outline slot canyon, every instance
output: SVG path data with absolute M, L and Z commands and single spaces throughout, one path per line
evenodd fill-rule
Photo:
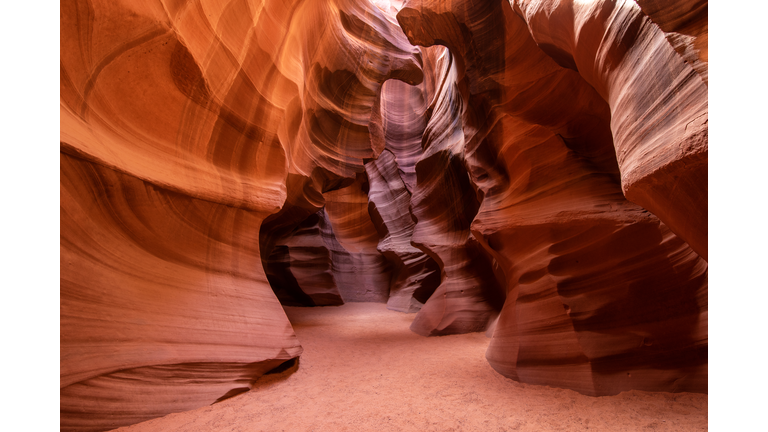
M 708 3 L 701 0 L 61 0 L 60 7 L 60 425 L 61 431 L 150 430 L 350 430 L 707 430 L 708 373 Z

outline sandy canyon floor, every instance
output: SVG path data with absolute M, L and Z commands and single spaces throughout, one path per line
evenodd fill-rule
M 704 394 L 629 392 L 609 397 L 590 397 L 568 390 L 518 383 L 499 374 L 490 367 L 484 356 L 490 340 L 482 333 L 425 338 L 410 332 L 409 327 L 414 315 L 389 311 L 384 304 L 350 303 L 339 307 L 309 308 L 284 308 L 304 349 L 298 366 L 281 373 L 263 376 L 251 391 L 210 406 L 170 415 L 116 430 L 128 432 L 151 431 L 506 431 L 636 431 L 644 430 L 689 431 L 708 430 L 708 396 Z

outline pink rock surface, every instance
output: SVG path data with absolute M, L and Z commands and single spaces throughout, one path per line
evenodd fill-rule
M 61 154 L 61 341 L 60 370 L 61 430 L 104 430 L 212 403 L 235 389 L 248 388 L 261 374 L 302 353 L 289 322 L 261 271 L 257 234 L 264 214 L 210 202 L 165 190 L 137 178 L 66 154 Z
M 487 355 L 492 366 L 501 373 L 524 382 L 566 387 L 591 395 L 613 394 L 633 388 L 679 391 L 706 391 L 707 263 L 669 229 L 692 228 L 691 218 L 706 213 L 706 201 L 698 200 L 706 190 L 706 181 L 687 191 L 659 175 L 674 169 L 675 161 L 692 157 L 676 124 L 692 112 L 679 106 L 695 106 L 706 111 L 705 87 L 637 7 L 599 1 L 588 14 L 582 4 L 562 8 L 558 2 L 521 4 L 487 3 L 479 9 L 428 1 L 409 1 L 397 16 L 411 42 L 428 46 L 437 43 L 447 46 L 456 59 L 447 84 L 442 86 L 433 118 L 437 115 L 445 127 L 426 130 L 424 142 L 454 143 L 452 153 L 463 159 L 471 179 L 466 187 L 460 179 L 424 195 L 432 200 L 451 189 L 464 199 L 440 206 L 458 214 L 471 214 L 471 231 L 503 271 L 507 295 Z M 686 202 L 657 216 L 628 200 L 636 196 L 639 175 L 659 180 L 657 192 L 666 200 L 675 193 L 688 194 Z M 681 77 L 680 98 L 663 98 L 663 91 L 651 90 L 658 76 Z M 644 135 L 637 130 L 645 126 L 648 112 L 640 113 L 639 106 L 653 107 L 652 113 L 667 112 L 668 123 L 651 124 Z M 563 41 L 572 41 L 564 16 L 584 27 L 575 49 Z M 428 201 L 418 201 L 414 193 L 417 240 Z M 477 188 L 477 216 L 463 206 L 473 199 L 472 188 Z M 450 232 L 445 228 L 423 235 L 431 241 Z M 696 207 L 681 221 L 678 211 L 688 203 Z M 592 54 L 586 66 L 579 64 L 579 53 Z M 646 22 L 629 34 L 624 24 Z M 440 100 L 448 100 L 451 110 L 439 110 Z M 601 28 L 603 39 L 588 31 Z M 628 69 L 639 62 L 648 65 L 641 69 Z M 626 47 L 615 42 L 622 33 Z M 428 183 L 420 177 L 416 190 Z M 594 63 L 595 55 L 607 63 Z M 678 174 L 697 175 L 695 170 Z
M 645 14 L 663 30 L 669 42 L 685 61 L 692 65 L 704 82 L 708 85 L 708 0 L 673 1 L 675 2 L 653 0 L 634 0 Z
M 411 195 L 402 179 L 395 156 L 388 150 L 384 150 L 378 159 L 365 165 L 370 183 L 368 212 L 379 221 L 377 229 L 381 239 L 376 247 L 394 266 L 389 292 L 388 308 L 403 312 L 418 312 L 440 283 L 440 270 L 436 262 L 422 251 L 410 244 L 415 224 L 410 212 Z
M 566 64 L 571 63 L 588 84 L 594 87 L 611 108 L 611 129 L 621 176 L 622 189 L 627 199 L 644 207 L 656 215 L 700 255 L 707 260 L 707 214 L 708 106 L 707 87 L 696 72 L 668 43 L 663 32 L 646 17 L 635 3 L 609 1 L 589 3 L 573 2 L 571 7 L 558 7 L 558 1 L 545 5 L 540 2 L 518 0 L 514 7 L 527 23 L 531 34 L 539 46 L 546 45 Z
M 102 430 L 208 404 L 249 388 L 260 375 L 302 352 L 280 303 L 310 305 L 373 301 L 403 312 L 417 312 L 410 328 L 421 336 L 486 331 L 492 338 L 486 357 L 498 372 L 522 382 L 570 388 L 594 396 L 629 390 L 707 391 L 707 202 L 708 130 L 706 1 L 453 0 L 188 1 L 170 2 L 67 0 L 61 4 L 61 358 L 61 429 Z

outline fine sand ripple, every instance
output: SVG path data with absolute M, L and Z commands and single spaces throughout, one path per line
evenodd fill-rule
M 286 312 L 304 349 L 299 365 L 281 373 L 263 376 L 251 391 L 208 407 L 170 415 L 116 430 L 123 431 L 504 431 L 585 430 L 612 431 L 658 430 L 679 431 L 708 430 L 708 395 L 681 393 L 675 394 L 632 391 L 606 397 L 590 397 L 568 390 L 519 383 L 495 373 L 484 357 L 490 339 L 478 333 L 425 338 L 408 330 L 414 315 L 390 311 L 382 303 L 350 303 L 336 307 L 310 308 L 285 307 Z

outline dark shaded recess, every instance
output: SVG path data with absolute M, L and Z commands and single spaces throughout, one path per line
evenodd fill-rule
M 289 173 L 286 180 L 287 198 L 286 202 L 280 211 L 267 217 L 261 225 L 259 237 L 259 245 L 262 262 L 266 274 L 270 273 L 268 261 L 273 249 L 279 240 L 288 237 L 298 225 L 320 210 L 326 201 L 321 193 L 345 187 L 352 183 L 353 179 L 340 177 L 322 168 L 317 167 L 312 172 L 311 178 L 296 174 Z
M 589 360 L 593 372 L 603 374 L 613 374 L 625 372 L 634 369 L 648 369 L 673 370 L 691 368 L 708 364 L 708 346 L 704 345 L 693 346 L 689 345 L 683 345 L 661 348 L 657 348 L 653 345 L 649 346 L 644 346 L 616 355 L 603 357 Z
M 439 266 L 432 257 L 425 253 L 426 259 L 422 268 L 416 270 L 418 271 L 422 271 L 428 275 L 421 281 L 420 286 L 414 290 L 413 295 L 412 293 L 413 298 L 422 303 L 425 303 L 432 295 L 440 284 L 441 282 L 441 270 Z
M 309 270 L 315 274 L 312 283 L 322 286 L 337 286 L 331 273 L 332 261 L 332 251 L 324 244 L 322 228 L 323 222 L 323 211 L 321 210 L 309 216 L 295 227 L 290 234 L 279 239 L 277 243 L 287 241 L 296 236 L 307 238 L 313 238 L 321 242 L 322 246 L 298 246 L 294 247 L 296 251 L 301 251 L 304 258 L 298 261 L 290 259 L 291 247 L 281 244 L 275 246 L 266 263 L 265 270 L 269 282 L 281 304 L 291 306 L 316 306 L 339 305 L 344 303 L 339 295 L 329 294 L 307 294 L 295 278 L 294 271 L 300 272 Z
M 360 190 L 367 196 L 369 194 L 370 188 L 370 184 L 367 173 L 366 171 L 363 171 L 356 174 L 356 181 L 359 182 L 360 186 Z
M 680 258 L 672 253 L 685 244 L 677 237 L 663 244 L 658 221 L 649 223 L 637 223 L 621 227 L 611 226 L 593 227 L 558 244 L 553 244 L 549 251 L 559 255 L 550 262 L 548 273 L 559 277 L 557 292 L 571 307 L 569 315 L 575 332 L 591 332 L 603 334 L 626 334 L 631 328 L 642 328 L 647 334 L 637 347 L 622 354 L 590 359 L 593 371 L 607 374 L 633 368 L 652 369 L 674 369 L 704 365 L 707 361 L 707 349 L 697 337 L 699 316 L 705 306 L 707 271 L 702 269 L 699 260 L 680 265 Z M 602 290 L 623 295 L 596 309 L 581 310 L 568 300 L 591 295 Z M 648 264 L 635 267 L 634 271 L 626 273 L 625 269 L 633 269 L 633 263 L 652 263 L 654 272 L 647 273 Z M 613 269 L 624 269 L 613 277 Z M 657 324 L 674 322 L 674 326 Z
M 310 71 L 310 76 L 315 82 L 320 93 L 327 98 L 337 107 L 341 109 L 348 106 L 355 101 L 362 101 L 369 98 L 374 99 L 376 95 L 373 91 L 362 85 L 355 73 L 344 69 L 333 71 L 314 63 Z
M 578 72 L 578 68 L 572 55 L 553 44 L 545 43 L 537 43 L 540 49 L 550 57 L 560 66 L 564 68 L 570 69 Z
M 236 388 L 229 391 L 214 402 L 211 405 L 218 403 L 233 397 L 244 393 L 249 391 L 251 389 L 248 387 L 239 387 L 241 388 Z
M 353 184 L 355 180 L 352 178 L 339 176 L 324 168 L 320 167 L 317 167 L 312 170 L 311 177 L 313 183 L 320 186 L 320 192 L 324 193 L 345 188 Z M 321 194 L 320 197 L 324 200 Z
M 386 39 L 381 36 L 380 32 L 361 20 L 357 16 L 346 14 L 343 10 L 339 10 L 339 16 L 342 26 L 347 33 L 363 41 L 368 45 L 378 48 L 378 52 L 385 53 L 396 53 L 402 51 Z
M 189 51 L 182 43 L 176 40 L 174 49 L 171 56 L 170 63 L 170 71 L 174 84 L 181 93 L 198 105 L 205 107 L 210 101 L 210 91 L 198 65 Z
M 431 193 L 424 197 L 418 206 L 418 217 L 424 223 L 435 223 L 430 220 L 436 220 L 448 231 L 460 231 L 469 230 L 471 223 L 476 215 L 480 205 L 461 156 L 453 155 L 450 151 L 444 150 L 435 153 L 426 158 L 422 159 L 416 164 L 417 184 L 426 184 L 435 185 L 435 189 L 440 193 Z
M 264 373 L 263 376 L 282 374 L 287 371 L 284 378 L 286 378 L 297 370 L 299 365 L 299 357 L 294 357 L 282 363 L 276 367 Z M 229 391 L 214 402 L 211 405 L 218 403 L 251 390 L 251 387 L 238 387 Z
M 483 248 L 481 243 L 471 236 L 467 243 L 472 267 L 477 274 L 481 276 L 481 283 L 480 288 L 482 293 L 482 297 L 488 305 L 498 312 L 501 311 L 506 300 L 506 278 L 501 268 L 495 263 L 495 259 Z
M 290 270 L 290 265 L 289 248 L 284 245 L 276 245 L 266 262 L 265 271 L 268 281 L 280 303 L 286 306 L 315 306 L 314 302 L 300 287 Z
M 264 375 L 268 375 L 277 374 L 287 371 L 295 366 L 298 368 L 299 362 L 299 357 L 294 357 L 284 362 L 278 366 L 265 373 Z
M 269 216 L 262 223 L 259 234 L 259 248 L 261 256 L 262 265 L 270 285 L 275 292 L 282 304 L 284 299 L 296 303 L 291 305 L 313 305 L 310 299 L 301 291 L 301 295 L 295 295 L 298 284 L 287 268 L 288 262 L 288 251 L 286 245 L 282 251 L 274 251 L 278 242 L 287 238 L 298 225 L 320 209 L 313 203 L 320 203 L 324 202 L 323 196 L 315 189 L 311 180 L 303 176 L 289 173 L 286 182 L 288 199 L 283 207 L 279 212 Z

